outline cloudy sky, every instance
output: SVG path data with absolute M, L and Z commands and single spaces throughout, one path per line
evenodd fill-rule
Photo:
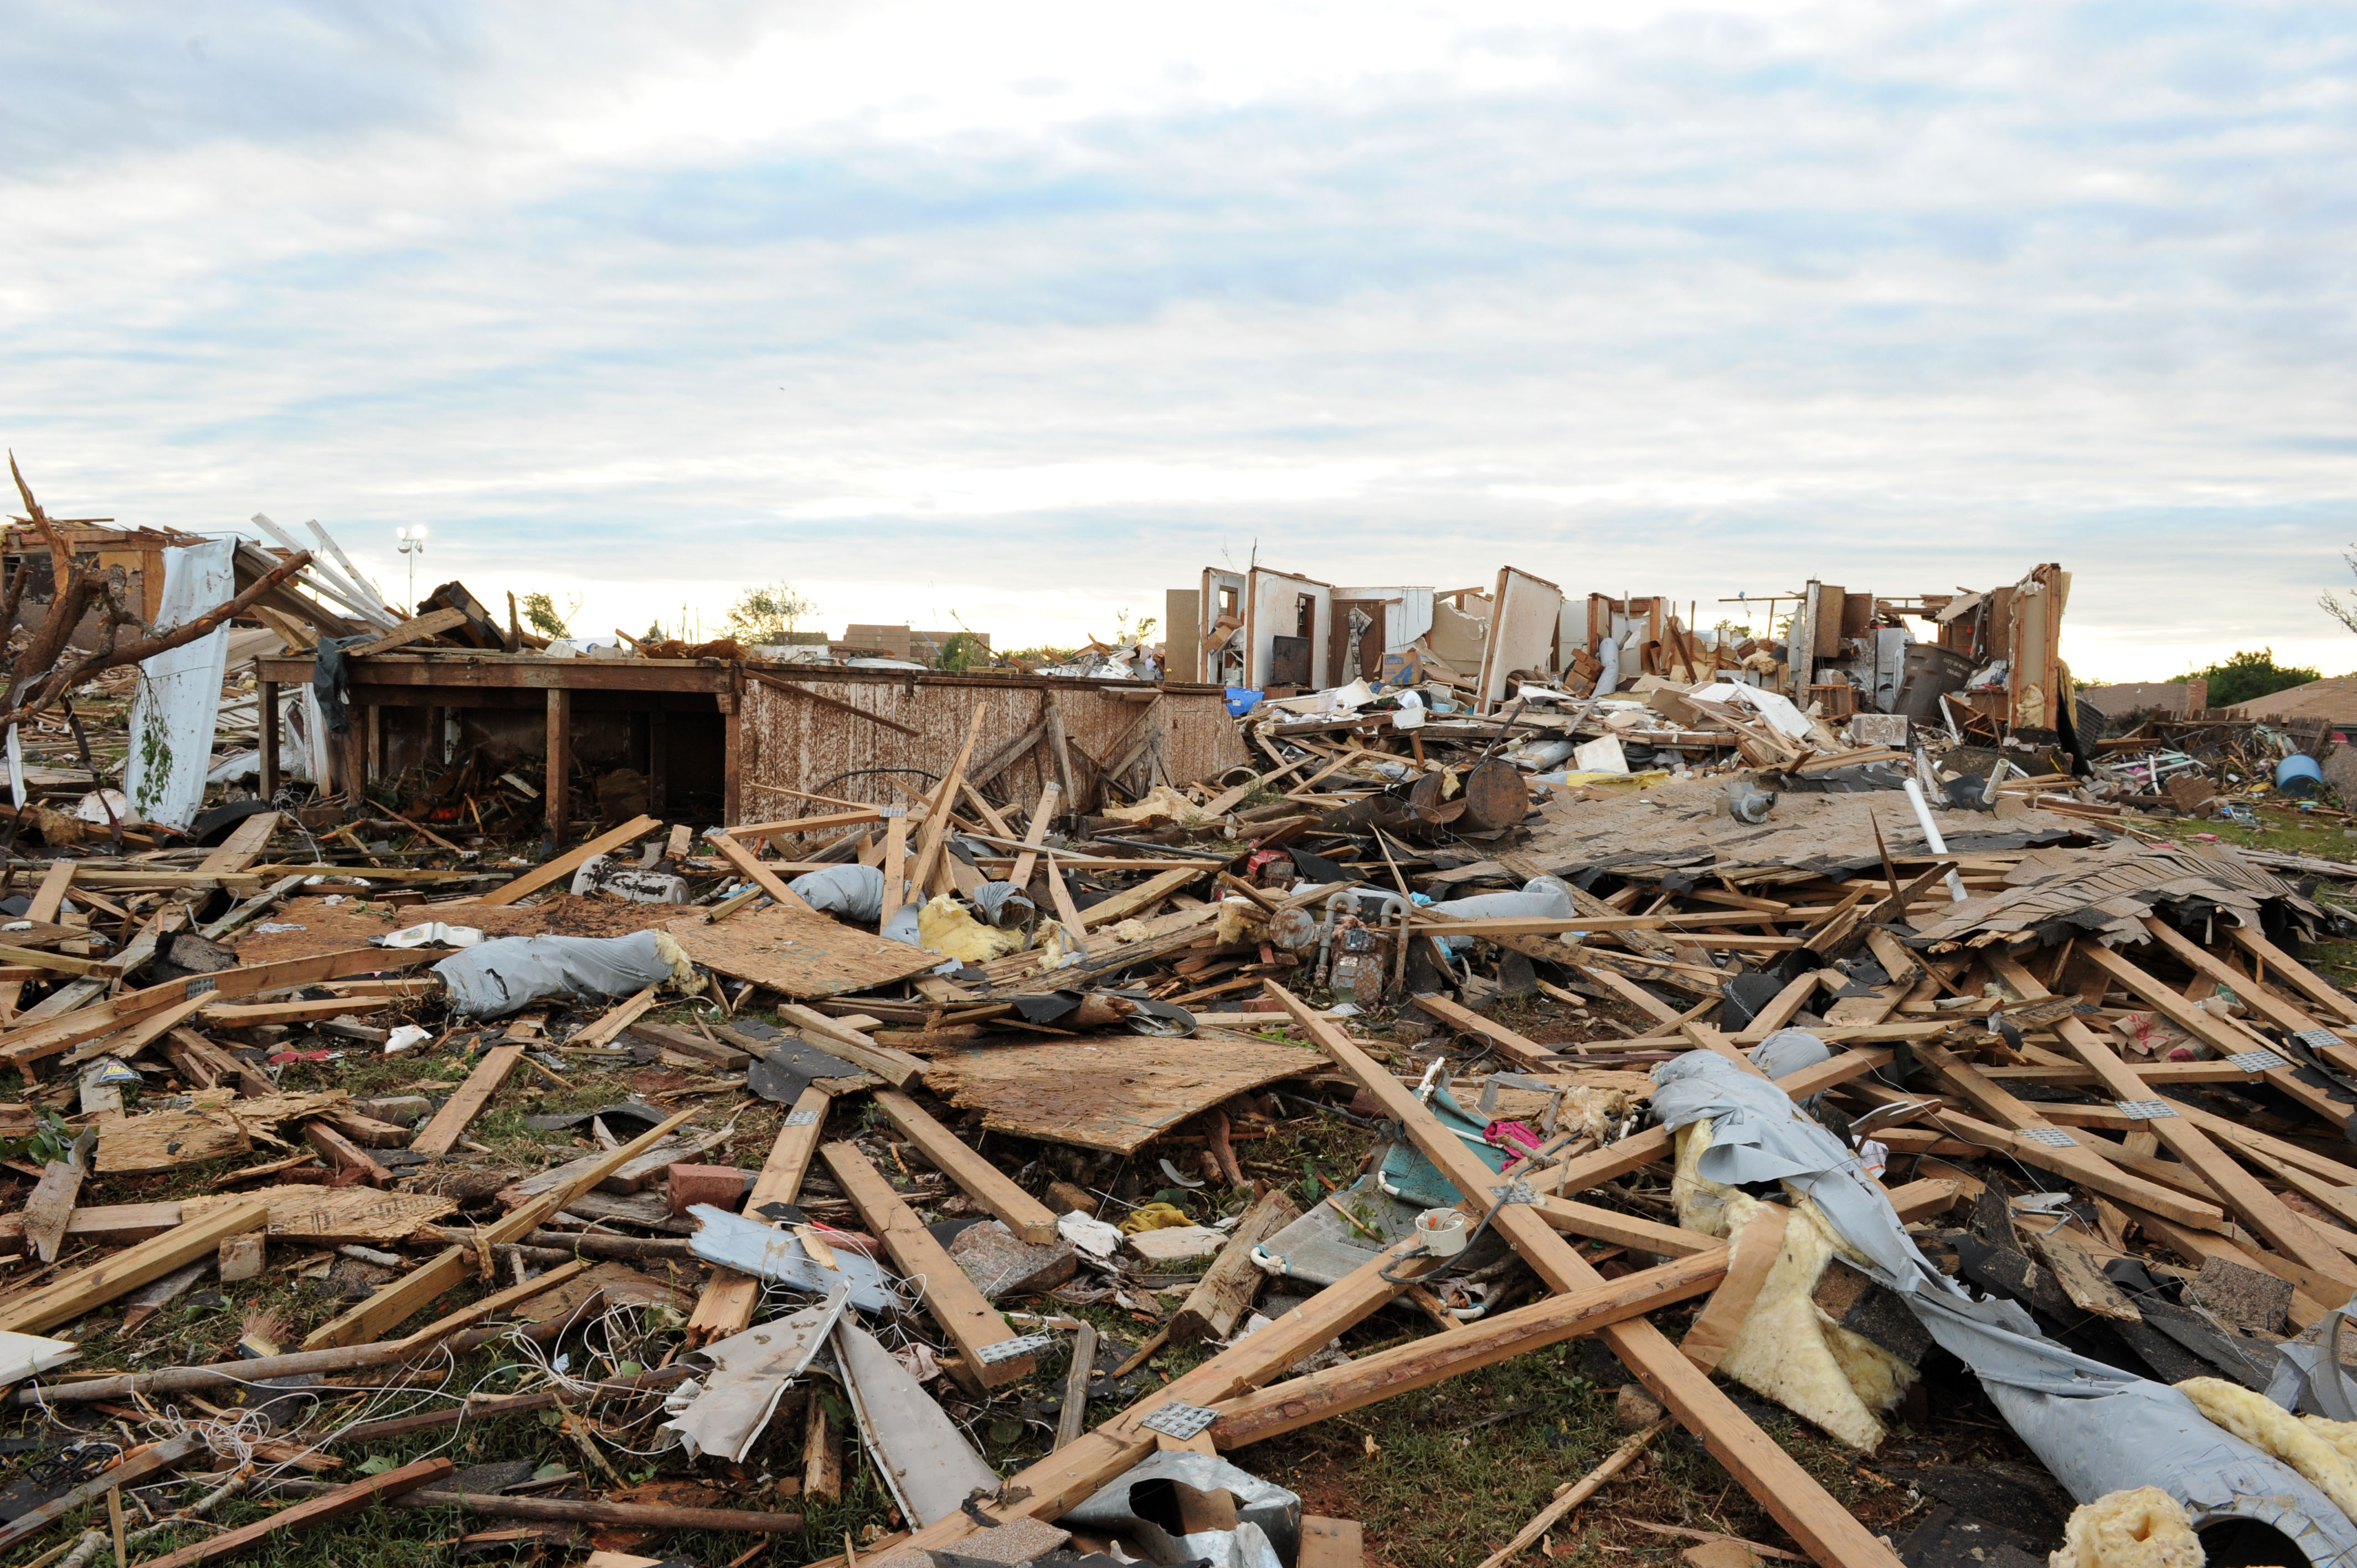
M 0 123 L 0 432 L 53 511 L 192 529 L 320 518 L 398 598 L 397 526 L 426 526 L 425 579 L 580 597 L 587 629 L 717 614 L 744 584 L 785 578 L 819 602 L 822 621 L 963 622 L 1010 645 L 1106 633 L 1209 565 L 1253 558 L 1337 582 L 1468 585 L 1512 562 L 1566 586 L 1712 600 L 1824 579 L 1889 595 L 1994 584 L 2052 559 L 2077 574 L 2064 649 L 2083 678 L 2159 678 L 2241 646 L 2357 670 L 2357 641 L 2313 606 L 2357 534 L 2356 13 L 2346 5 L 2065 3 L 1892 5 L 15 5 L 0 41 L 10 104 Z

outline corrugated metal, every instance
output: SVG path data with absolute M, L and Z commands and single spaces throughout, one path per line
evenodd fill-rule
M 1161 770 L 1176 784 L 1208 779 L 1251 758 L 1216 687 L 905 672 L 802 671 L 786 667 L 748 671 L 737 714 L 741 792 L 737 821 L 770 820 L 802 813 L 802 804 L 762 785 L 866 803 L 898 804 L 908 799 L 888 781 L 885 770 L 920 792 L 952 765 L 977 705 L 985 714 L 972 760 L 975 768 L 1040 724 L 1047 694 L 1053 691 L 1071 747 L 1076 786 L 1085 789 L 1094 772 L 1087 758 L 1113 762 L 1115 748 L 1125 750 L 1149 704 L 1134 699 L 1158 692 Z M 996 801 L 1029 804 L 1055 772 L 1050 750 L 1044 743 L 1005 770 L 984 792 Z M 913 736 L 856 716 L 831 703 L 842 703 L 916 732 Z M 830 701 L 823 703 L 781 689 L 772 682 L 785 682 Z

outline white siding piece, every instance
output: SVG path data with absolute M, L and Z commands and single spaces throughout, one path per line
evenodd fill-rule
M 225 624 L 205 637 L 143 661 L 130 715 L 130 750 L 124 772 L 124 789 L 137 819 L 185 830 L 201 809 L 225 668 L 228 629 Z M 235 596 L 232 539 L 164 550 L 164 582 L 156 624 L 160 631 L 178 627 Z
M 1564 596 L 1556 585 L 1509 565 L 1500 570 L 1490 635 L 1480 676 L 1479 696 L 1484 712 L 1500 703 L 1510 671 L 1531 667 L 1555 673 L 1555 641 L 1561 622 Z

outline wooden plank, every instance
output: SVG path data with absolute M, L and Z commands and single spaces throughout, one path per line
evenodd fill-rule
M 488 1049 L 466 1080 L 412 1142 L 412 1151 L 437 1158 L 447 1155 L 471 1123 L 486 1109 L 494 1094 L 524 1054 L 523 1046 L 498 1046 Z
M 49 865 L 28 903 L 25 918 L 39 926 L 57 922 L 64 897 L 76 872 L 77 862 L 59 858 Z M 23 982 L 11 981 L 0 986 L 0 1025 L 14 1018 L 22 997 Z
M 258 1200 L 244 1199 L 197 1220 L 186 1221 L 162 1235 L 137 1244 L 0 1305 L 0 1331 L 35 1333 L 62 1324 L 197 1260 L 214 1256 L 222 1239 L 263 1228 L 267 1222 L 267 1206 Z
M 888 923 L 908 899 L 909 891 L 906 870 L 909 818 L 905 810 L 897 810 L 888 822 L 883 841 L 880 870 L 884 879 L 879 924 Z
M 247 871 L 265 852 L 283 818 L 278 811 L 259 812 L 240 822 L 221 845 L 210 852 L 197 868 L 200 873 L 212 874 Z
M 1705 1251 L 1666 1264 L 1542 1300 L 1460 1327 L 1449 1329 L 1222 1402 L 1211 1434 L 1223 1451 L 1243 1447 L 1414 1390 L 1483 1369 L 1710 1292 L 1729 1275 L 1727 1245 L 1714 1240 Z
M 2293 1211 L 2221 1150 L 2188 1118 L 2179 1115 L 2153 1119 L 2146 1126 L 2256 1232 L 2288 1257 L 2350 1287 L 2357 1287 L 2357 1269 L 2312 1224 Z M 2132 1101 L 2147 1097 L 2144 1084 L 2093 1032 L 2074 1017 L 2058 1021 L 2055 1032 L 2091 1068 L 2115 1100 Z M 2047 990 L 2016 961 L 1992 952 L 1988 959 L 1993 974 L 2027 1001 L 2044 999 Z M 2083 956 L 2110 972 L 2114 961 L 2151 987 L 2158 983 L 2096 944 L 2088 944 Z
M 128 1029 L 85 1043 L 68 1054 L 61 1065 L 71 1066 L 103 1056 L 113 1056 L 127 1060 L 141 1055 L 148 1046 L 213 1004 L 210 996 L 201 994 L 188 998 L 135 1022 Z
M 594 855 L 609 854 L 662 829 L 663 824 L 654 817 L 642 816 L 587 842 L 574 850 L 529 871 L 475 901 L 489 907 L 507 907 L 566 877 Z
M 1794 979 L 1781 989 L 1760 1011 L 1751 1022 L 1732 1037 L 1738 1045 L 1750 1046 L 1761 1043 L 1771 1034 L 1785 1027 L 1819 988 L 1821 971 L 1812 971 Z
M 1582 972 L 1658 1021 L 1674 1026 L 1682 1022 L 1684 1015 L 1613 970 L 1598 965 L 1581 965 Z
M 788 884 L 757 858 L 748 848 L 723 832 L 715 831 L 706 834 L 707 841 L 743 875 L 752 881 L 784 908 L 817 914 L 808 903 L 791 891 Z
M 2276 971 L 2312 1000 L 2337 1015 L 2344 1025 L 2357 1025 L 2357 1001 L 2313 972 L 2265 937 L 2263 932 L 2251 927 L 2229 926 L 2224 929 L 2228 939 Z
M 836 1181 L 873 1232 L 880 1239 L 899 1271 L 913 1283 L 921 1278 L 921 1296 L 928 1312 L 961 1350 L 964 1378 L 989 1389 L 1022 1380 L 1034 1370 L 1034 1359 L 1028 1355 L 993 1364 L 981 1360 L 980 1348 L 1018 1337 L 854 1144 L 830 1142 L 821 1150 Z
M 86 1170 L 81 1157 L 48 1161 L 21 1216 L 21 1233 L 42 1263 L 55 1262 L 60 1243 L 69 1228 Z
M 1750 1061 L 1727 1036 L 1693 1018 L 1683 1018 L 1680 1026 L 1681 1033 L 1696 1047 L 1713 1052 L 1747 1075 L 1765 1079 L 1769 1076 Z
M 1022 848 L 1015 861 L 1007 879 L 1019 888 L 1028 888 L 1038 853 L 1058 805 L 1061 789 L 1052 779 L 1044 785 L 1039 800 L 1032 811 L 1022 842 Z
M 199 1455 L 210 1456 L 205 1437 L 193 1434 L 169 1438 L 122 1460 L 87 1482 L 16 1517 L 0 1529 L 0 1552 L 34 1535 L 111 1492 L 117 1495 L 124 1487 L 141 1484 L 150 1477 Z
M 186 1568 L 241 1555 L 279 1531 L 297 1531 L 370 1508 L 379 1501 L 414 1491 L 451 1476 L 456 1466 L 448 1458 L 429 1458 L 354 1481 L 322 1496 L 291 1505 L 256 1522 L 226 1531 L 159 1557 L 148 1559 L 139 1568 Z
M 469 618 L 466 611 L 455 608 L 442 608 L 408 619 L 371 640 L 346 650 L 346 658 L 356 658 L 387 651 L 418 642 L 451 630 L 466 624 Z
M 553 846 L 563 844 L 569 830 L 572 751 L 572 693 L 566 689 L 552 686 L 545 693 L 546 735 L 544 800 L 548 843 Z
M 468 1279 L 478 1264 L 473 1248 L 453 1246 L 314 1330 L 302 1343 L 305 1351 L 355 1345 L 376 1340 Z M 698 1112 L 693 1107 L 676 1114 L 590 1165 L 556 1188 L 516 1208 L 478 1233 L 482 1245 L 518 1240 L 575 1197 L 592 1189 L 623 1165 L 642 1155 Z
M 175 1169 L 187 1165 L 251 1152 L 252 1139 L 235 1120 L 217 1107 L 210 1109 L 154 1112 L 134 1116 L 102 1116 L 94 1122 L 100 1135 L 93 1166 L 102 1176 Z
M 403 1242 L 425 1227 L 456 1211 L 457 1200 L 430 1194 L 382 1191 L 364 1187 L 328 1187 L 307 1183 L 255 1187 L 249 1195 L 211 1195 L 188 1197 L 181 1206 L 186 1219 L 197 1219 L 221 1206 L 245 1200 L 248 1196 L 267 1205 L 267 1236 L 328 1245 L 353 1243 L 383 1246 Z
M 1896 1568 L 1897 1554 L 1830 1496 L 1652 1325 L 1641 1317 L 1607 1326 L 1600 1335 L 1615 1354 L 1810 1554 L 1827 1568 Z M 1399 1121 L 1419 1149 L 1478 1209 L 1487 1211 L 1495 1175 L 1405 1086 L 1341 1032 L 1279 985 L 1268 982 L 1267 990 L 1389 1115 Z M 1593 1267 L 1525 1205 L 1499 1208 L 1491 1222 L 1553 1291 L 1569 1293 L 1604 1283 Z
M 975 704 L 965 739 L 949 771 L 932 794 L 931 809 L 920 832 L 915 862 L 909 877 L 913 897 L 922 899 L 940 890 L 933 885 L 942 869 L 942 860 L 950 827 L 952 808 L 963 781 L 986 711 L 983 704 Z
M 884 985 L 924 973 L 942 962 L 940 955 L 807 909 L 781 906 L 745 911 L 717 925 L 692 918 L 673 921 L 667 929 L 694 961 L 717 972 L 795 998 L 810 1000 Z
M 1208 1337 L 1223 1340 L 1232 1334 L 1267 1276 L 1250 1260 L 1254 1246 L 1299 1219 L 1299 1209 L 1286 1191 L 1273 1185 L 1250 1206 L 1231 1232 L 1229 1240 L 1169 1321 L 1170 1342 L 1183 1347 Z
M 1058 1238 L 1057 1217 L 991 1163 L 967 1145 L 904 1093 L 880 1089 L 873 1093 L 874 1103 L 938 1170 L 951 1177 L 966 1195 L 985 1206 L 1021 1240 L 1040 1245 L 1053 1244 Z
M 565 1046 L 577 1048 L 594 1048 L 607 1045 L 654 1005 L 658 988 L 651 985 L 611 1008 L 590 1025 L 576 1032 L 564 1042 Z
M 1147 911 L 1167 897 L 1212 872 L 1222 863 L 1206 861 L 1198 867 L 1181 868 L 1161 873 L 1137 886 L 1119 892 L 1081 911 L 1082 929 L 1110 925 Z
M 740 1211 L 773 1227 L 759 1211 L 769 1204 L 796 1202 L 810 1163 L 823 1139 L 831 1099 L 827 1091 L 813 1082 L 803 1090 L 773 1143 L 772 1147 Z M 764 1286 L 758 1278 L 717 1268 L 701 1294 L 686 1329 L 691 1347 L 724 1338 L 749 1326 Z
M 1694 1365 L 1706 1373 L 1716 1371 L 1733 1344 L 1781 1251 L 1790 1212 L 1781 1204 L 1763 1203 L 1735 1240 L 1723 1279 L 1679 1342 L 1679 1349 Z
M 1553 1048 L 1532 1041 L 1514 1031 L 1441 995 L 1419 993 L 1413 1000 L 1418 1009 L 1461 1032 L 1476 1034 L 1491 1042 L 1500 1053 L 1522 1067 L 1544 1071 L 1560 1065 Z
M 904 1089 L 926 1071 L 929 1065 L 922 1059 L 879 1044 L 862 1032 L 801 1004 L 784 1004 L 776 1010 L 780 1017 L 790 1020 L 824 1049 L 885 1079 L 892 1087 Z
M 2142 923 L 2162 947 L 2196 973 L 2224 985 L 2276 1026 L 2295 1033 L 2321 1026 L 2314 1017 L 2276 993 L 2272 988 L 2232 968 L 2190 940 L 2161 917 L 2148 915 Z
M 180 1223 L 182 1205 L 177 1200 L 144 1203 L 78 1206 L 70 1212 L 63 1234 L 108 1245 L 119 1245 L 159 1236 Z M 0 1215 L 0 1239 L 14 1240 L 26 1234 L 26 1215 L 20 1212 Z

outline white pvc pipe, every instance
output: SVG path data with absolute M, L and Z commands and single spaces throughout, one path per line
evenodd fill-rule
M 1934 854 L 1944 857 L 1949 852 L 1936 825 L 1921 786 L 1914 779 L 1904 781 L 1904 789 L 1930 847 Z M 1969 897 L 1956 870 L 1952 867 L 1944 879 L 1953 901 L 1961 902 Z

